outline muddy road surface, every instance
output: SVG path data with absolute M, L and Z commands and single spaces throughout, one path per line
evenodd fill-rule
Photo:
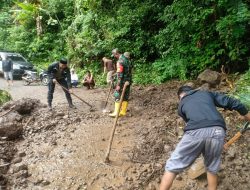
M 5 123 L 6 128 L 10 126 L 17 130 L 1 135 L 0 148 L 0 181 L 1 189 L 47 189 L 51 190 L 68 189 L 107 190 L 154 190 L 158 189 L 161 177 L 164 171 L 165 162 L 181 137 L 182 133 L 183 121 L 177 116 L 177 109 L 178 101 L 175 92 L 182 83 L 174 81 L 158 86 L 134 86 L 133 88 L 127 116 L 119 119 L 112 145 L 109 164 L 104 163 L 105 157 L 114 120 L 102 112 L 102 106 L 108 92 L 108 88 L 97 88 L 89 91 L 84 88 L 72 89 L 76 94 L 93 106 L 94 110 L 90 111 L 88 106 L 73 97 L 73 101 L 78 109 L 69 109 L 62 89 L 57 87 L 54 94 L 53 111 L 49 112 L 46 106 L 47 87 L 38 85 L 23 86 L 22 81 L 15 81 L 14 86 L 7 88 L 3 80 L 0 80 L 0 88 L 9 90 L 14 100 L 1 108 L 1 115 L 14 107 L 11 112 L 2 118 L 0 122 Z M 230 147 L 228 151 L 223 154 L 222 168 L 219 174 L 220 178 L 219 185 L 220 190 L 230 189 L 242 190 L 249 189 L 250 185 L 249 180 L 250 174 L 249 133 L 246 133 L 240 140 Z M 174 190 L 205 190 L 207 186 L 205 175 L 193 181 L 189 179 L 186 172 L 177 176 L 173 186 Z M 237 113 L 220 110 L 226 119 L 229 128 L 228 133 L 228 138 L 233 136 L 242 122 L 239 118 Z M 107 108 L 113 110 L 112 97 Z

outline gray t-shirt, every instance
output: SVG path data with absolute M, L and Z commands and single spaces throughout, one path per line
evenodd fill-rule
M 2 66 L 3 72 L 8 72 L 12 71 L 13 67 L 13 62 L 9 59 L 5 60 L 2 61 Z

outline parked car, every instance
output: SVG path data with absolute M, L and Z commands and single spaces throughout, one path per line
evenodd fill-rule
M 11 61 L 12 59 L 13 65 L 13 76 L 14 78 L 18 78 L 20 79 L 25 72 L 25 70 L 33 70 L 33 65 L 26 60 L 22 55 L 18 53 L 10 52 L 0 51 L 0 73 L 3 73 L 2 66 L 2 60 L 6 57 L 8 57 Z

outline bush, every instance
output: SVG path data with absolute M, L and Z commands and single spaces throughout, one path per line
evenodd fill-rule
M 250 109 L 250 89 L 249 85 L 250 81 L 250 69 L 248 72 L 241 76 L 241 78 L 237 81 L 236 86 L 235 92 L 233 93 L 234 97 L 238 98 L 243 103 Z
M 0 90 L 0 106 L 9 101 L 13 99 L 12 98 L 10 94 L 6 91 L 4 90 Z

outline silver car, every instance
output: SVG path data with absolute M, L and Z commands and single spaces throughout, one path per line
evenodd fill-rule
M 12 59 L 13 65 L 13 77 L 16 78 L 21 78 L 22 76 L 25 72 L 25 70 L 33 70 L 33 65 L 26 60 L 22 55 L 18 53 L 8 52 L 0 51 L 0 73 L 3 73 L 2 64 L 2 59 L 3 61 L 5 57 L 8 57 L 11 61 Z

